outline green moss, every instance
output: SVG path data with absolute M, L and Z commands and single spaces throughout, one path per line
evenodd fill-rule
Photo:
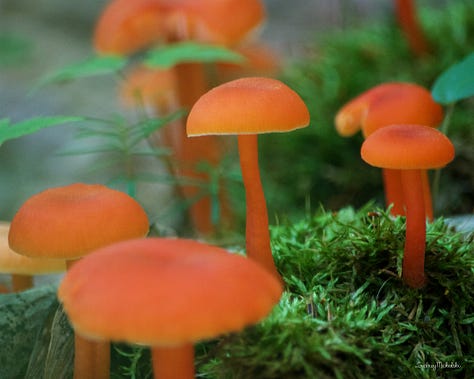
M 386 212 L 369 205 L 356 212 L 353 208 L 345 208 L 336 213 L 319 212 L 295 224 L 281 225 L 271 229 L 275 259 L 286 284 L 286 291 L 281 301 L 269 318 L 242 333 L 229 336 L 219 341 L 207 356 L 200 356 L 200 373 L 207 378 L 378 378 L 436 378 L 471 377 L 474 372 L 474 341 L 472 337 L 474 325 L 474 301 L 471 295 L 474 290 L 474 237 L 458 233 L 447 227 L 441 218 L 428 226 L 427 234 L 426 271 L 429 281 L 423 290 L 412 290 L 401 283 L 400 274 L 405 228 L 404 218 L 393 218 Z M 441 368 L 441 364 L 459 365 L 458 368 Z

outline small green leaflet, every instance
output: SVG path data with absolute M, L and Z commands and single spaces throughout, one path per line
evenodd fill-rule
M 454 103 L 460 100 L 465 99 L 474 95 L 474 53 L 472 53 L 461 61 L 451 66 L 440 75 L 435 82 L 432 89 L 432 96 L 438 103 L 446 105 Z
M 115 73 L 122 69 L 127 65 L 128 61 L 126 57 L 111 55 L 107 55 L 105 56 L 95 56 L 81 62 L 64 67 L 49 75 L 40 80 L 37 86 L 40 87 L 48 84 L 69 81 L 76 79 Z
M 42 129 L 49 127 L 72 122 L 84 121 L 85 119 L 80 117 L 64 116 L 49 116 L 45 117 L 37 117 L 22 121 L 17 123 L 11 124 L 8 119 L 0 119 L 0 145 L 2 145 L 5 141 L 33 133 Z
M 215 62 L 229 62 L 238 63 L 244 61 L 244 57 L 241 55 L 233 51 L 221 46 L 201 44 L 190 42 L 183 42 L 159 47 L 148 52 L 144 62 L 150 67 L 169 68 L 179 63 L 190 62 L 198 63 Z

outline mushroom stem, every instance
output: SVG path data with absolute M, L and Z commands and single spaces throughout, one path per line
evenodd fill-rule
M 33 276 L 29 275 L 15 274 L 11 274 L 12 291 L 15 292 L 21 292 L 21 291 L 29 289 L 33 287 Z
M 183 379 L 194 379 L 195 375 L 194 362 L 194 348 L 192 344 L 186 344 L 181 346 L 169 347 L 152 347 L 151 349 L 153 370 L 155 379 L 172 379 L 176 378 Z
M 258 160 L 258 138 L 256 134 L 250 134 L 248 135 L 238 135 L 238 145 L 241 169 L 246 197 L 246 253 L 249 258 L 255 260 L 281 281 L 281 278 L 276 268 L 273 258 L 271 249 L 267 209 L 266 202 L 260 176 Z
M 384 168 L 382 171 L 383 180 L 384 184 L 386 206 L 392 205 L 391 211 L 390 213 L 394 216 L 405 215 L 403 193 L 401 182 L 401 175 L 399 170 L 394 169 L 390 169 Z
M 415 5 L 413 0 L 395 0 L 395 9 L 398 22 L 402 30 L 406 37 L 412 52 L 418 56 L 426 55 L 429 51 L 428 43 L 418 21 Z
M 92 341 L 76 333 L 75 334 L 75 343 L 74 366 L 74 379 L 109 379 L 110 375 L 110 343 L 107 341 Z
M 110 375 L 110 341 L 93 341 L 82 336 L 75 332 L 74 337 L 74 374 L 73 379 L 109 379 Z M 67 259 L 66 264 L 67 270 L 70 270 L 73 265 L 77 263 L 80 259 Z
M 426 281 L 424 273 L 425 242 L 426 240 L 426 219 L 424 205 L 423 183 L 421 170 L 410 169 L 406 170 L 401 170 L 402 183 L 406 208 L 406 235 L 402 268 L 402 277 L 405 283 L 411 287 L 415 288 L 419 288 L 423 287 Z

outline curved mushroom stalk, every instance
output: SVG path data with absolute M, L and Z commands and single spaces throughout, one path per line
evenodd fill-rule
M 267 208 L 266 201 L 261 181 L 258 160 L 258 136 L 255 134 L 239 135 L 238 142 L 240 162 L 246 197 L 246 252 L 248 257 L 258 262 L 277 278 L 281 279 L 274 262 L 271 249 Z

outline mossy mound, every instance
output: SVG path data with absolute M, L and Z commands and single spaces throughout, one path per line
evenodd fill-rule
M 369 205 L 357 211 L 352 208 L 345 208 L 336 213 L 320 212 L 295 224 L 282 225 L 272 228 L 272 240 L 276 263 L 285 279 L 287 290 L 271 316 L 258 325 L 209 345 L 207 355 L 199 354 L 200 372 L 205 378 L 259 378 L 291 378 L 469 378 L 474 374 L 474 300 L 472 296 L 474 288 L 474 235 L 459 234 L 446 225 L 443 219 L 438 219 L 427 227 L 426 273 L 430 282 L 421 291 L 405 287 L 400 278 L 405 229 L 404 217 L 393 218 L 386 212 Z

